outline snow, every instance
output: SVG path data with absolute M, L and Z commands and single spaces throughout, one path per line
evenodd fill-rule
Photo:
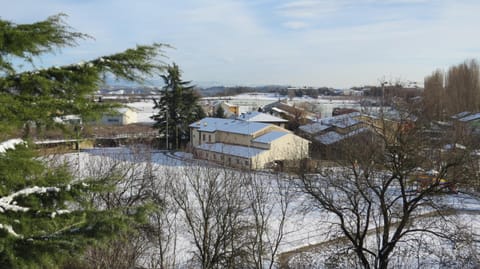
M 251 142 L 257 142 L 267 144 L 269 144 L 275 140 L 276 140 L 288 134 L 288 132 L 278 131 L 273 131 L 258 137 Z
M 474 113 L 476 114 L 472 114 L 467 116 L 460 119 L 458 120 L 462 122 L 467 122 L 475 120 L 480 119 L 480 113 Z
M 270 125 L 265 123 L 251 122 L 236 120 L 217 118 L 206 117 L 196 122 L 189 125 L 190 127 L 199 129 L 197 131 L 208 132 L 213 132 L 220 131 L 239 134 L 250 135 L 255 133 L 268 127 Z
M 311 135 L 327 130 L 327 129 L 332 127 L 332 126 L 321 124 L 323 123 L 313 123 L 311 124 L 303 125 L 299 127 L 299 129 L 306 133 Z
M 325 145 L 330 145 L 338 142 L 346 138 L 359 134 L 363 132 L 369 131 L 369 129 L 367 128 L 361 128 L 356 130 L 355 130 L 344 135 L 338 133 L 334 131 L 331 131 L 321 135 L 315 137 L 315 141 L 316 140 Z
M 255 122 L 279 123 L 285 123 L 289 121 L 266 113 L 258 112 L 248 112 L 246 113 L 242 113 L 239 117 L 238 115 L 237 119 L 246 121 Z
M 0 153 L 4 153 L 8 150 L 10 149 L 14 149 L 16 145 L 22 144 L 26 143 L 21 139 L 12 139 L 5 141 L 1 143 L 0 144 Z
M 0 229 L 3 229 L 7 231 L 7 232 L 15 237 L 19 237 L 21 238 L 22 236 L 16 233 L 13 229 L 11 225 L 5 224 L 0 224 Z
M 25 212 L 29 210 L 29 208 L 15 205 L 16 204 L 13 200 L 18 197 L 21 196 L 27 196 L 33 194 L 40 194 L 50 192 L 59 192 L 60 190 L 59 188 L 55 187 L 42 187 L 34 186 L 32 187 L 26 188 L 18 191 L 7 196 L 3 197 L 0 198 L 0 213 L 2 213 L 6 211 L 6 210 L 13 211 L 20 211 Z
M 141 153 L 141 158 L 135 157 L 143 149 L 121 148 L 97 148 L 77 153 L 70 153 L 65 155 L 73 161 L 80 161 L 78 170 L 84 172 L 94 166 L 93 164 L 98 163 L 105 165 L 111 161 L 116 164 L 120 161 L 129 164 L 136 162 L 143 165 L 147 162 L 150 162 L 157 176 L 168 175 L 181 175 L 187 166 L 199 166 L 203 164 L 191 159 L 191 154 L 180 152 L 171 153 L 166 151 L 148 151 L 151 153 Z M 304 206 L 308 201 L 299 192 L 293 199 L 289 208 L 287 221 L 284 227 L 284 237 L 279 247 L 279 251 L 283 253 L 296 250 L 300 248 L 326 242 L 332 238 L 332 224 L 335 220 L 332 215 L 319 210 L 304 212 Z M 446 204 L 453 208 L 457 208 L 463 210 L 457 216 L 460 221 L 468 226 L 478 235 L 480 227 L 480 217 L 475 215 L 476 210 L 480 210 L 480 203 L 477 198 L 463 194 L 443 195 L 436 198 L 439 203 Z M 178 228 L 176 255 L 178 264 L 183 264 L 190 259 L 193 246 L 184 227 L 179 219 Z M 302 254 L 311 255 L 311 261 L 319 264 L 318 268 L 322 268 L 328 252 L 319 252 L 304 250 Z M 274 198 L 268 202 L 278 207 L 273 211 L 269 224 L 272 232 L 277 230 L 278 219 L 282 215 Z M 275 175 L 267 173 L 260 173 L 256 174 L 265 182 L 275 184 Z M 217 146 L 225 152 L 226 147 Z M 446 246 L 438 243 L 438 248 Z M 423 260 L 428 260 L 428 256 L 423 256 Z M 175 181 L 181 178 L 174 177 Z M 174 174 L 176 170 L 180 174 Z M 55 215 L 60 214 L 57 210 Z M 209 145 L 216 147 L 213 143 Z
M 137 122 L 140 123 L 152 124 L 155 122 L 151 117 L 157 113 L 158 111 L 154 109 L 154 104 L 153 100 L 149 100 L 149 101 L 138 102 L 128 103 L 127 106 L 134 109 L 137 113 Z

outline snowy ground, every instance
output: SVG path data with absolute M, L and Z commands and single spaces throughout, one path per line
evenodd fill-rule
M 70 160 L 71 165 L 78 174 L 79 177 L 85 176 L 81 171 L 87 171 L 92 162 L 104 162 L 109 159 L 121 160 L 123 162 L 151 162 L 155 167 L 155 171 L 161 173 L 170 169 L 181 169 L 187 165 L 197 165 L 191 161 L 191 155 L 179 152 L 175 153 L 163 151 L 153 151 L 149 156 L 135 154 L 135 152 L 141 152 L 146 149 L 140 148 L 136 149 L 116 148 L 98 148 L 65 155 L 66 159 Z M 323 242 L 329 238 L 329 231 L 332 217 L 325 213 L 318 211 L 305 213 L 301 210 L 303 202 L 302 197 L 298 196 L 292 203 L 286 225 L 284 231 L 285 233 L 284 238 L 280 246 L 280 252 L 292 251 L 301 247 L 318 244 Z M 479 200 L 470 196 L 462 194 L 448 196 L 445 201 L 452 207 L 462 210 L 458 218 L 463 224 L 468 225 L 477 235 L 480 234 L 480 216 L 477 214 L 480 210 L 480 204 Z M 180 235 L 178 245 L 177 255 L 186 260 L 192 247 L 186 235 Z M 309 258 L 315 260 L 318 266 L 322 259 L 317 253 Z M 270 177 L 268 173 L 262 173 L 267 181 Z M 279 211 L 274 213 L 279 215 Z M 137 156 L 144 156 L 140 158 Z
M 301 97 L 295 97 L 290 100 L 287 96 L 283 96 L 273 93 L 246 93 L 240 95 L 224 97 L 214 97 L 204 98 L 207 100 L 225 100 L 233 104 L 240 106 L 240 111 L 242 112 L 257 111 L 258 108 L 277 101 L 280 100 L 287 100 L 288 103 L 295 104 L 307 102 L 317 107 L 317 109 L 322 117 L 330 117 L 334 107 L 360 109 L 360 104 L 355 100 L 337 100 L 326 97 L 319 97 L 317 100 L 307 96 Z M 153 109 L 154 105 L 153 100 L 129 103 L 125 104 L 134 109 L 137 113 L 137 123 L 152 124 L 155 122 L 151 118 L 157 111 Z

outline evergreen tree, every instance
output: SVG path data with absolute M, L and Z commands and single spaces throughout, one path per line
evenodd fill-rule
M 219 118 L 225 118 L 225 112 L 222 106 L 220 105 L 219 105 L 216 110 L 214 116 L 214 117 Z
M 189 130 L 189 124 L 206 116 L 204 111 L 197 103 L 199 97 L 193 90 L 194 86 L 190 85 L 190 81 L 182 81 L 181 76 L 181 72 L 177 64 L 173 63 L 172 65 L 167 67 L 167 75 L 162 75 L 165 85 L 163 91 L 162 96 L 158 101 L 154 100 L 155 104 L 154 109 L 158 109 L 158 113 L 151 118 L 156 121 L 154 127 L 158 129 L 160 134 L 164 135 L 169 144 L 174 144 L 176 149 L 180 147 L 180 140 L 189 140 L 190 133 Z
M 66 66 L 36 69 L 34 62 L 38 57 L 65 47 L 75 46 L 80 39 L 89 38 L 85 34 L 74 32 L 64 21 L 65 15 L 60 14 L 36 23 L 28 24 L 16 24 L 8 21 L 0 20 L 0 186 L 0 268 L 58 268 L 63 260 L 79 255 L 85 247 L 131 227 L 133 222 L 139 219 L 141 210 L 130 209 L 126 210 L 118 209 L 104 210 L 98 209 L 92 202 L 95 193 L 108 190 L 114 187 L 109 184 L 109 179 L 101 180 L 94 178 L 82 180 L 74 179 L 65 165 L 49 165 L 35 154 L 31 144 L 20 139 L 6 140 L 14 135 L 18 129 L 24 129 L 23 135 L 28 138 L 30 128 L 57 128 L 56 118 L 63 115 L 78 115 L 85 119 L 92 118 L 100 112 L 109 109 L 113 106 L 91 101 L 93 94 L 106 75 L 111 74 L 119 78 L 139 82 L 143 76 L 159 73 L 163 68 L 157 57 L 162 55 L 162 45 L 140 46 L 120 53 Z M 15 62 L 31 63 L 32 71 L 17 72 Z

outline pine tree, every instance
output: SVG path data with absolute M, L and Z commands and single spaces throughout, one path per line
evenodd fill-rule
M 154 100 L 155 104 L 154 108 L 158 109 L 158 113 L 151 118 L 156 121 L 154 127 L 158 129 L 160 134 L 164 136 L 169 141 L 168 144 L 174 144 L 176 149 L 180 147 L 180 140 L 189 140 L 190 133 L 189 130 L 189 124 L 206 116 L 203 110 L 197 103 L 200 97 L 194 91 L 194 86 L 190 85 L 190 81 L 182 81 L 181 76 L 181 71 L 177 64 L 173 63 L 172 65 L 167 67 L 167 75 L 162 75 L 165 85 L 163 88 L 162 96 L 158 101 Z
M 219 118 L 225 118 L 225 112 L 222 106 L 220 105 L 219 105 L 216 110 L 214 116 L 214 117 Z
M 67 167 L 63 165 L 49 165 L 36 155 L 32 144 L 19 139 L 7 140 L 19 129 L 23 129 L 23 135 L 28 139 L 30 128 L 52 128 L 59 127 L 55 119 L 63 115 L 78 115 L 85 119 L 94 118 L 99 112 L 111 109 L 112 106 L 93 102 L 91 96 L 108 73 L 119 78 L 134 81 L 141 81 L 143 76 L 157 74 L 163 70 L 163 65 L 159 58 L 162 54 L 163 44 L 155 44 L 148 46 L 141 46 L 119 53 L 76 64 L 39 69 L 35 69 L 35 60 L 46 53 L 55 52 L 64 47 L 77 46 L 77 41 L 89 37 L 84 34 L 75 32 L 64 22 L 65 14 L 59 14 L 42 21 L 30 24 L 16 24 L 8 21 L 0 20 L 0 176 L 0 268 L 57 268 L 63 260 L 79 255 L 85 247 L 127 229 L 138 219 L 140 210 L 131 209 L 127 210 L 113 209 L 108 211 L 99 209 L 92 202 L 92 197 L 96 193 L 114 188 L 105 180 L 94 179 L 74 180 Z M 17 71 L 15 62 L 31 63 L 32 71 Z

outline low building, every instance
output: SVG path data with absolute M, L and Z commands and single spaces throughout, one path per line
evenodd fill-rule
M 276 125 L 263 123 L 238 120 L 214 118 L 205 118 L 190 125 L 190 143 L 193 148 L 195 158 L 204 159 L 234 167 L 248 169 L 263 169 L 270 163 L 277 161 L 290 160 L 297 160 L 308 158 L 309 145 L 309 141 L 293 134 L 293 133 Z
M 102 115 L 102 116 L 100 120 L 100 124 L 109 125 L 126 125 L 137 122 L 137 113 L 134 109 L 127 107 L 123 107 L 125 108 L 120 108 L 115 110 L 114 112 Z
M 225 101 L 222 102 L 218 105 L 221 106 L 224 111 L 224 115 L 228 118 L 233 116 L 234 117 L 238 116 L 240 113 L 240 107 L 237 105 L 232 104 Z
M 362 134 L 370 130 L 360 119 L 361 114 L 357 112 L 352 113 L 346 114 L 321 119 L 317 122 L 300 126 L 298 132 L 301 136 L 306 138 L 312 142 L 311 155 L 316 158 L 325 158 L 338 157 L 337 154 L 332 155 L 332 153 L 336 152 L 336 147 L 338 143 L 351 139 L 358 135 Z
M 243 113 L 236 118 L 240 120 L 252 122 L 258 122 L 263 123 L 272 124 L 285 128 L 285 124 L 289 121 L 282 118 L 276 117 L 267 113 L 257 112 L 253 111 L 255 112 L 249 112 Z

